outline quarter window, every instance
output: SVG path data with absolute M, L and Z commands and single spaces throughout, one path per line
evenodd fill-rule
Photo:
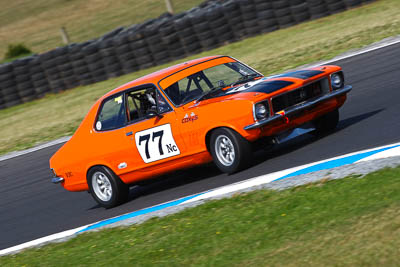
M 124 105 L 124 98 L 122 94 L 119 94 L 107 99 L 103 104 L 99 113 L 95 127 L 99 131 L 110 130 L 118 128 L 124 126 L 126 122 L 126 115 Z

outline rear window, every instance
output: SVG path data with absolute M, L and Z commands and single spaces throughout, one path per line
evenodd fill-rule
M 113 96 L 104 101 L 98 116 L 95 126 L 96 130 L 101 131 L 110 130 L 118 128 L 124 126 L 126 122 L 126 116 L 124 100 L 123 94 L 120 94 Z

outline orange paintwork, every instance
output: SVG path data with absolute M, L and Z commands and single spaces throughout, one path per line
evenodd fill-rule
M 127 184 L 131 184 L 141 180 L 154 177 L 167 172 L 211 161 L 211 156 L 207 148 L 207 139 L 210 132 L 214 129 L 220 127 L 227 127 L 234 130 L 250 141 L 254 141 L 263 136 L 272 136 L 312 120 L 343 105 L 346 96 L 337 97 L 323 103 L 288 122 L 280 121 L 275 122 L 271 125 L 250 130 L 244 130 L 245 126 L 255 123 L 253 112 L 254 103 L 279 95 L 341 70 L 339 66 L 327 66 L 312 68 L 322 73 L 306 80 L 293 77 L 271 77 L 268 81 L 278 80 L 292 82 L 292 84 L 272 93 L 254 92 L 241 92 L 203 100 L 197 103 L 193 101 L 181 106 L 174 106 L 163 90 L 172 84 L 189 75 L 210 67 L 229 62 L 237 62 L 233 58 L 222 56 L 212 56 L 189 61 L 148 75 L 121 86 L 111 91 L 98 100 L 92 107 L 71 139 L 50 158 L 50 167 L 54 169 L 57 176 L 65 179 L 61 185 L 66 189 L 72 191 L 79 191 L 88 190 L 86 176 L 89 169 L 94 166 L 99 165 L 107 166 Z M 162 118 L 154 117 L 116 129 L 107 131 L 96 131 L 95 126 L 96 116 L 103 101 L 112 95 L 143 84 L 152 84 L 164 96 L 173 110 L 164 114 Z M 170 123 L 174 140 L 179 148 L 181 154 L 147 163 L 143 161 L 135 142 L 135 133 L 141 131 Z M 197 117 L 195 121 L 184 119 L 185 115 L 194 113 Z M 127 164 L 125 168 L 117 168 L 122 162 Z M 270 112 L 273 112 L 270 104 Z

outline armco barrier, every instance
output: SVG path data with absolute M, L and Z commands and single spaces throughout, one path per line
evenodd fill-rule
M 346 10 L 374 0 L 209 0 L 190 10 L 173 16 L 165 14 L 156 19 L 147 20 L 143 23 L 124 28 L 120 27 L 108 33 L 97 39 L 54 49 L 45 53 L 16 60 L 10 63 L 0 65 L 0 109 L 2 109 L 39 98 L 50 92 L 55 93 L 82 85 L 87 85 L 174 60 L 203 51 L 208 50 L 255 35 L 291 26 L 311 19 L 315 19 Z

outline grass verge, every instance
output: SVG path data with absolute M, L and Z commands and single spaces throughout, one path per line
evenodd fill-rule
M 210 51 L 199 54 L 186 59 L 215 54 L 224 54 L 232 56 L 249 64 L 265 74 L 276 73 L 308 63 L 329 58 L 349 50 L 367 45 L 387 37 L 400 34 L 400 6 L 397 0 L 382 0 L 362 7 L 331 16 L 267 34 L 251 38 Z M 165 65 L 144 70 L 89 86 L 81 87 L 55 95 L 51 95 L 39 100 L 0 111 L 0 155 L 11 151 L 28 148 L 42 142 L 49 141 L 62 136 L 71 135 L 77 127 L 95 100 L 105 93 L 121 84 L 177 62 L 173 62 Z
M 392 169 L 384 169 L 366 176 L 362 179 L 355 177 L 332 181 L 324 181 L 282 191 L 257 191 L 207 203 L 164 218 L 152 219 L 140 225 L 118 228 L 83 234 L 66 242 L 28 250 L 15 255 L 0 257 L 1 266 L 54 266 L 62 265 L 125 266 L 129 265 L 142 266 L 165 265 L 226 266 L 258 266 L 262 265 L 275 266 L 326 266 L 397 265 L 400 245 L 400 216 L 398 212 L 400 205 L 400 167 Z
M 12 1 L 4 0 L 0 0 L 0 41 L 0 58 L 4 55 L 9 43 L 24 43 L 36 53 L 40 53 L 63 45 L 60 33 L 60 28 L 64 27 L 67 29 L 71 42 L 83 42 L 100 36 L 122 25 L 127 26 L 157 17 L 166 11 L 165 0 L 145 0 L 147 1 L 133 0 L 128 1 L 122 0 L 105 1 L 97 0 L 16 0 Z M 176 13 L 182 12 L 200 4 L 203 0 L 173 0 Z

